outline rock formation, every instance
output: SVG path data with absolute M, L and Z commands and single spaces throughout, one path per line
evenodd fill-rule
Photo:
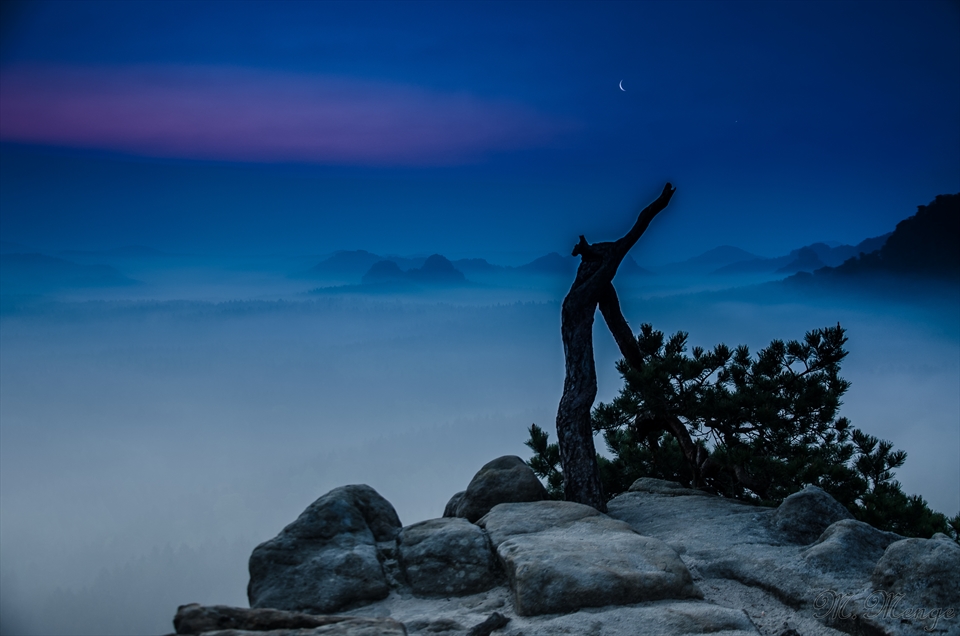
M 533 503 L 512 503 L 499 505 L 478 522 L 489 534 L 513 592 L 514 608 L 518 615 L 527 616 L 567 612 L 584 607 L 631 604 L 645 601 L 665 599 L 703 598 L 678 554 L 660 540 L 639 535 L 624 522 L 609 518 L 590 506 L 564 501 L 542 501 Z
M 321 613 L 335 611 L 356 602 L 384 599 L 391 589 L 382 565 L 377 543 L 394 541 L 402 525 L 392 505 L 367 485 L 338 487 L 318 499 L 276 537 L 257 546 L 250 557 L 248 595 L 251 608 L 270 608 Z
M 179 607 L 173 622 L 177 634 L 219 634 L 223 636 L 265 636 L 352 636 L 406 636 L 406 630 L 402 624 L 388 618 L 371 618 L 343 616 L 318 615 L 269 609 L 249 609 L 224 606 L 201 606 L 196 603 Z
M 422 596 L 461 596 L 486 590 L 493 586 L 498 576 L 498 571 L 488 536 L 478 526 L 459 518 L 443 518 L 424 521 L 404 528 L 400 533 L 398 539 L 400 565 L 413 593 Z
M 846 634 L 881 636 L 960 635 L 960 547 L 947 536 L 909 540 L 852 519 L 847 511 L 821 489 L 810 486 L 786 499 L 778 509 L 757 507 L 655 479 L 639 479 L 629 491 L 609 501 L 607 515 L 580 504 L 547 500 L 530 482 L 533 474 L 517 457 L 504 457 L 485 465 L 463 493 L 453 496 L 444 517 L 401 527 L 393 507 L 368 486 L 342 486 L 321 497 L 276 537 L 255 548 L 250 560 L 250 609 L 182 605 L 174 622 L 177 633 L 225 636 L 350 636 L 416 634 L 546 636 L 553 634 L 779 636 L 838 636 Z
M 516 456 L 503 456 L 484 465 L 473 478 L 464 492 L 455 493 L 445 508 L 444 517 L 462 517 L 473 523 L 489 512 L 494 506 L 502 503 L 531 502 L 547 499 L 547 492 L 539 480 L 523 460 Z

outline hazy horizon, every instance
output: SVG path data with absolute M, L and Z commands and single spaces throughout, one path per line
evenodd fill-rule
M 426 289 L 414 294 L 331 293 L 303 296 L 311 281 L 298 281 L 301 292 L 277 291 L 274 299 L 254 300 L 269 283 L 190 287 L 173 275 L 161 296 L 194 300 L 129 300 L 97 290 L 76 290 L 6 309 L 2 314 L 0 490 L 5 633 L 159 632 L 178 604 L 188 602 L 243 604 L 248 551 L 292 521 L 312 500 L 339 484 L 369 483 L 394 504 L 404 524 L 439 516 L 447 499 L 484 463 L 501 454 L 530 455 L 524 444 L 530 422 L 551 431 L 562 386 L 563 366 L 559 335 L 559 302 L 565 290 L 562 283 L 511 289 Z M 645 321 L 664 331 L 689 331 L 691 345 L 748 344 L 754 352 L 774 338 L 800 338 L 805 331 L 841 322 L 851 336 L 842 375 L 853 382 L 841 411 L 858 427 L 908 452 L 907 464 L 896 472 L 907 493 L 924 495 L 933 508 L 951 515 L 960 510 L 960 469 L 957 464 L 960 370 L 960 305 L 955 298 L 917 303 L 845 294 L 817 298 L 779 288 L 757 287 L 698 293 L 679 289 L 672 293 L 620 285 L 624 311 L 634 330 Z M 600 322 L 595 333 L 601 401 L 613 398 L 621 383 L 613 364 L 620 354 Z M 124 612 L 113 606 L 119 594 L 129 596 Z

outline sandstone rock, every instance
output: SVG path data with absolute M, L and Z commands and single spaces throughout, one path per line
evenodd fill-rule
M 786 498 L 777 509 L 773 517 L 773 524 L 789 541 L 802 544 L 810 544 L 817 540 L 828 526 L 843 519 L 853 519 L 852 513 L 819 487 L 808 485 L 801 491 Z
M 609 517 L 587 506 L 551 501 L 498 504 L 473 527 L 462 519 L 446 518 L 412 526 L 394 540 L 400 522 L 372 523 L 364 515 L 383 520 L 391 515 L 368 512 L 393 510 L 371 490 L 361 497 L 347 489 L 318 508 L 336 508 L 345 514 L 325 512 L 308 524 L 317 531 L 296 530 L 299 519 L 273 541 L 297 541 L 316 553 L 316 561 L 346 559 L 367 549 L 379 559 L 382 572 L 395 572 L 394 592 L 376 603 L 350 601 L 337 615 L 382 622 L 365 624 L 342 621 L 311 627 L 286 627 L 256 632 L 228 626 L 221 636 L 318 636 L 322 634 L 400 634 L 405 627 L 411 636 L 430 636 L 441 633 L 465 635 L 495 611 L 511 622 L 494 633 L 506 636 L 553 636 L 557 634 L 602 634 L 606 636 L 721 636 L 844 636 L 850 634 L 889 636 L 960 635 L 960 611 L 955 600 L 960 594 L 958 549 L 947 537 L 908 541 L 830 511 L 833 500 L 810 488 L 792 497 L 779 509 L 750 505 L 657 480 L 638 480 L 632 489 L 608 503 Z M 409 587 L 402 563 L 439 563 L 462 548 L 476 555 L 479 547 L 454 539 L 462 533 L 473 540 L 485 532 L 504 571 L 489 589 L 464 596 L 428 596 Z M 271 553 L 261 546 L 258 550 L 296 574 L 308 569 L 282 550 Z M 340 587 L 353 587 L 358 570 L 348 566 L 335 573 Z M 878 612 L 877 600 L 896 606 Z
M 351 618 L 345 616 L 315 615 L 271 609 L 250 609 L 219 605 L 213 606 L 203 606 L 195 603 L 179 606 L 173 622 L 177 634 L 190 634 L 229 629 L 257 631 L 264 631 L 284 628 L 289 629 L 311 628 L 336 623 Z
M 490 636 L 491 633 L 506 626 L 511 620 L 498 612 L 494 612 L 491 616 L 481 623 L 476 625 L 469 630 L 467 636 Z
M 893 533 L 877 530 L 868 524 L 852 519 L 843 519 L 830 525 L 815 543 L 800 553 L 804 559 L 822 570 L 840 573 L 852 570 L 871 571 L 890 544 L 903 538 Z
M 571 611 L 579 608 L 633 603 L 668 598 L 701 598 L 701 593 L 693 583 L 690 573 L 677 554 L 660 540 L 638 535 L 625 523 L 611 519 L 586 506 L 567 502 L 545 501 L 541 502 L 502 504 L 496 507 L 479 522 L 487 528 L 514 593 L 514 607 L 518 615 L 527 616 Z
M 196 636 L 407 636 L 407 632 L 402 624 L 387 618 L 377 618 L 371 619 L 358 618 L 330 625 L 307 629 L 281 629 L 265 631 L 236 630 L 232 629 L 205 632 Z
M 702 602 L 663 601 L 639 606 L 612 608 L 602 613 L 579 612 L 548 619 L 539 629 L 523 630 L 524 636 L 551 636 L 557 634 L 595 634 L 605 636 L 621 635 L 626 636 L 685 636 L 701 634 L 709 634 L 713 636 L 758 636 L 758 631 L 744 611 Z
M 393 540 L 401 526 L 393 506 L 367 485 L 354 485 L 334 489 L 314 502 L 276 537 L 257 546 L 252 553 L 249 564 L 250 576 L 248 596 L 251 607 L 322 613 L 333 612 L 356 602 L 383 599 L 389 592 L 389 586 L 379 559 L 376 542 Z
M 399 636 L 407 634 L 403 625 L 391 619 L 377 618 L 361 618 L 349 616 L 313 615 L 269 609 L 250 609 L 226 606 L 202 606 L 198 604 L 190 604 L 179 607 L 173 622 L 177 634 L 202 634 L 206 636 L 340 636 Z
M 628 490 L 630 492 L 644 492 L 663 495 L 674 496 L 711 496 L 710 493 L 695 489 L 687 488 L 678 483 L 654 478 L 645 478 L 638 479 L 632 484 Z
M 802 546 L 789 539 L 773 520 L 782 511 L 747 505 L 719 497 L 680 497 L 642 492 L 628 492 L 608 502 L 609 516 L 627 521 L 637 532 L 664 540 L 679 552 L 707 600 L 730 607 L 744 607 L 763 635 L 778 636 L 791 629 L 804 636 L 841 636 L 841 632 L 882 636 L 960 635 L 960 611 L 948 616 L 950 585 L 956 590 L 956 579 L 937 569 L 937 558 L 960 572 L 952 558 L 954 544 L 949 539 L 911 540 L 907 544 L 895 534 L 880 531 L 854 520 L 842 519 L 830 525 L 812 545 Z M 936 631 L 924 631 L 933 624 L 928 613 L 925 622 L 903 622 L 898 613 L 909 610 L 916 614 L 916 609 L 939 610 Z M 904 574 L 910 569 L 934 591 L 947 589 L 940 598 L 909 598 L 908 589 L 923 590 L 924 582 L 908 583 L 914 574 Z M 889 606 L 902 594 L 898 609 Z M 907 559 L 906 551 L 917 553 Z
M 496 505 L 502 503 L 539 501 L 547 499 L 547 492 L 530 467 L 521 458 L 514 456 L 503 456 L 484 465 L 473 478 L 457 504 L 455 516 L 465 518 L 471 522 L 476 522 Z
M 460 491 L 452 496 L 446 505 L 442 516 L 445 518 L 457 517 L 457 509 L 466 491 Z
M 691 548 L 710 560 L 729 556 L 732 548 L 743 546 L 745 550 L 751 550 L 758 545 L 778 544 L 784 542 L 779 532 L 771 532 L 771 518 L 776 510 L 751 505 L 726 498 L 711 496 L 677 496 L 635 491 L 621 494 L 608 502 L 608 514 L 613 518 L 625 521 L 639 534 L 661 538 L 682 555 Z
M 601 608 L 586 608 L 568 613 L 533 616 L 516 616 L 509 603 L 496 612 L 511 620 L 506 626 L 492 632 L 493 636 L 761 636 L 749 617 L 740 609 L 720 606 L 699 600 L 660 601 L 622 606 L 608 606 Z M 481 634 L 485 633 L 479 630 L 490 610 L 469 612 L 460 599 L 413 599 L 407 604 L 392 595 L 384 604 L 388 604 L 394 617 L 405 624 L 411 636 L 472 636 L 474 632 L 465 628 L 471 625 Z M 839 633 L 822 633 L 802 631 L 803 636 L 847 636 Z M 497 595 L 502 588 L 495 588 L 483 595 Z M 768 636 L 780 636 L 778 630 Z
M 463 519 L 455 518 L 445 518 L 425 521 L 403 528 L 398 537 L 399 560 L 407 581 L 415 594 L 426 596 L 459 596 L 479 592 L 490 588 L 496 581 L 496 563 L 489 540 L 481 528 Z
M 599 511 L 589 506 L 569 502 L 548 500 L 534 503 L 535 505 L 523 506 L 512 504 L 502 504 L 495 514 L 489 514 L 476 522 L 487 531 L 494 549 L 509 538 L 519 535 L 540 532 L 552 528 L 566 526 L 574 522 L 585 518 L 603 515 Z
M 464 626 L 459 622 L 455 620 L 447 618 L 436 618 L 432 617 L 419 617 L 406 623 L 405 626 L 414 633 L 448 633 L 452 632 L 458 635 L 464 631 Z
M 930 539 L 903 539 L 889 545 L 873 571 L 871 582 L 876 590 L 885 592 L 889 595 L 903 594 L 901 608 L 953 608 L 960 613 L 960 546 L 941 533 Z

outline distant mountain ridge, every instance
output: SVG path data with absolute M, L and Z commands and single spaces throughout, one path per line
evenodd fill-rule
M 781 257 L 766 258 L 734 246 L 723 245 L 686 260 L 653 267 L 649 269 L 640 266 L 629 254 L 621 264 L 618 276 L 628 278 L 660 275 L 677 276 L 722 275 L 733 276 L 759 274 L 788 275 L 800 272 L 810 272 L 823 267 L 836 266 L 856 255 L 875 251 L 883 246 L 890 234 L 866 239 L 854 246 L 842 244 L 833 246 L 820 242 L 798 248 Z M 405 280 L 405 273 L 424 266 L 427 258 L 417 257 L 383 256 L 363 250 L 338 251 L 306 271 L 289 275 L 293 278 L 336 278 L 344 281 Z M 577 257 L 552 252 L 519 266 L 504 266 L 493 264 L 482 258 L 467 258 L 454 261 L 444 260 L 466 277 L 493 279 L 503 276 L 574 277 L 580 261 Z
M 796 249 L 784 256 L 772 258 L 758 258 L 733 263 L 717 269 L 713 273 L 719 275 L 767 274 L 792 274 L 802 271 L 811 272 L 822 267 L 839 265 L 850 258 L 862 253 L 869 253 L 881 248 L 891 234 L 891 232 L 880 236 L 866 239 L 855 246 L 847 245 L 838 245 L 832 246 L 819 242 Z
M 291 274 L 290 278 L 335 278 L 339 277 L 343 279 L 358 280 L 375 264 L 382 261 L 390 261 L 396 263 L 400 269 L 410 269 L 422 266 L 427 258 L 408 258 L 396 256 L 383 256 L 363 250 L 343 250 L 336 253 L 305 271 Z
M 664 274 L 681 275 L 702 274 L 711 273 L 723 267 L 738 263 L 756 260 L 761 257 L 736 247 L 728 245 L 722 245 L 697 256 L 678 262 L 671 263 L 653 268 L 655 272 Z
M 374 263 L 361 279 L 363 285 L 390 283 L 398 283 L 409 282 L 430 285 L 463 285 L 468 283 L 466 277 L 446 258 L 438 254 L 433 254 L 426 259 L 421 267 L 403 271 L 396 262 L 389 260 L 382 260 Z
M 532 276 L 573 278 L 580 263 L 579 258 L 553 252 L 516 267 L 495 265 L 482 258 L 468 258 L 451 261 L 438 253 L 426 258 L 416 257 L 382 256 L 363 250 L 339 251 L 306 271 L 289 275 L 293 278 L 325 278 L 351 282 L 360 280 L 363 284 L 418 280 L 422 282 L 442 278 L 449 281 L 459 280 L 454 272 L 468 279 L 472 276 L 484 279 L 501 277 Z M 621 276 L 639 276 L 652 275 L 650 271 L 638 265 L 629 254 L 621 265 Z M 442 275 L 439 268 L 443 268 L 447 273 Z M 449 269 L 443 263 L 449 264 Z
M 894 276 L 939 281 L 960 282 L 960 194 L 938 195 L 930 204 L 918 206 L 917 213 L 898 223 L 894 231 L 879 249 L 869 253 L 863 253 L 847 260 L 838 266 L 821 268 L 811 274 L 792 276 L 790 280 L 837 281 L 880 276 Z
M 579 258 L 572 256 L 563 256 L 556 252 L 552 252 L 524 265 L 518 266 L 512 269 L 517 272 L 528 274 L 545 275 L 567 275 L 574 276 L 579 265 Z

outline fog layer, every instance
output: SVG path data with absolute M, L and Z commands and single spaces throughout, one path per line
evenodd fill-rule
M 165 298 L 204 298 L 204 292 L 180 288 L 146 296 L 142 290 L 111 291 L 109 300 L 86 300 L 79 295 L 6 307 L 0 319 L 0 560 L 3 634 L 143 634 L 168 632 L 176 605 L 191 602 L 245 605 L 246 560 L 254 545 L 275 535 L 317 497 L 340 484 L 368 483 L 394 504 L 404 525 L 441 515 L 445 503 L 483 463 L 503 453 L 528 457 L 526 428 L 534 422 L 551 431 L 564 376 L 558 317 L 563 288 L 502 290 L 479 288 L 394 295 L 331 291 L 251 301 L 251 287 L 235 301 L 169 300 Z M 843 375 L 853 383 L 841 412 L 866 432 L 892 441 L 909 456 L 898 476 L 906 492 L 922 494 L 936 510 L 952 515 L 960 509 L 960 340 L 956 302 L 923 305 L 845 298 L 807 300 L 782 292 L 670 294 L 622 289 L 623 311 L 635 330 L 645 321 L 666 332 L 688 331 L 691 345 L 749 344 L 754 352 L 774 338 L 800 338 L 806 330 L 842 323 L 850 338 Z M 620 389 L 616 347 L 600 322 L 595 333 L 600 400 L 609 400 Z

